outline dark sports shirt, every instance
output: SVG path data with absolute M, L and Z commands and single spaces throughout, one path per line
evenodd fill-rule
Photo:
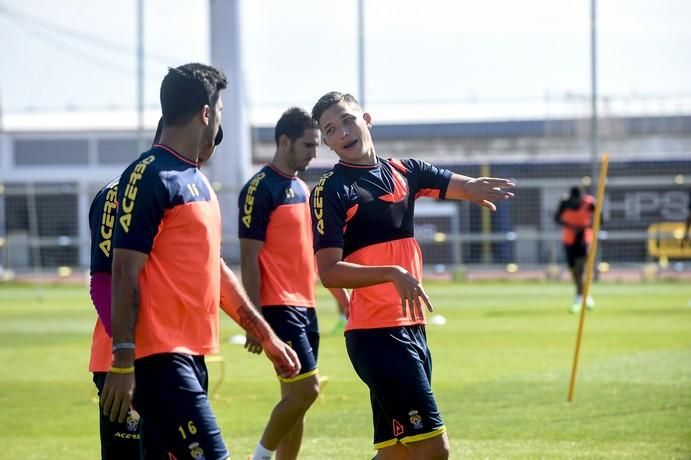
M 312 246 L 312 233 L 308 200 L 309 190 L 305 183 L 297 177 L 285 175 L 271 165 L 266 165 L 245 184 L 240 193 L 238 202 L 239 210 L 238 233 L 239 238 L 252 239 L 264 242 L 259 255 L 259 261 L 261 277 L 260 300 L 262 306 L 285 305 L 315 307 L 314 288 L 316 277 L 316 270 Z
M 196 164 L 166 146 L 157 144 L 126 168 L 118 184 L 118 210 L 113 248 L 132 250 L 148 254 L 148 258 L 139 276 L 140 300 L 135 336 L 137 358 L 157 353 L 175 352 L 196 355 L 215 353 L 218 349 L 218 310 L 220 299 L 220 263 L 221 219 L 217 198 L 207 179 Z
M 353 165 L 343 162 L 336 164 L 333 169 L 322 176 L 310 197 L 315 251 L 326 248 L 342 248 L 345 261 L 365 265 L 401 265 L 420 281 L 422 274 L 422 258 L 420 249 L 414 238 L 414 207 L 416 199 L 424 196 L 443 199 L 451 176 L 452 172 L 415 159 L 401 160 L 378 160 L 374 166 Z M 392 282 L 368 287 L 354 289 L 351 298 L 350 316 L 346 330 L 390 327 L 424 323 L 424 320 L 413 320 L 402 314 L 400 298 Z
M 114 180 L 100 189 L 92 201 L 89 212 L 89 224 L 91 237 L 90 286 L 90 296 L 98 314 L 92 336 L 92 342 L 89 368 L 90 372 L 106 372 L 110 367 L 112 360 L 111 350 L 112 346 L 110 317 L 111 297 L 111 287 L 112 241 L 114 233 L 117 210 L 117 190 L 118 180 Z
M 96 195 L 91 204 L 89 212 L 89 222 L 91 237 L 91 251 L 90 270 L 91 274 L 99 272 L 110 273 L 112 261 L 112 239 L 115 227 L 115 222 L 117 211 L 117 192 L 118 180 L 114 180 L 102 188 Z

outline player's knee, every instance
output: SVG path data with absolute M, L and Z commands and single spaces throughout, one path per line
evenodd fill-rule
M 416 448 L 410 445 L 412 452 L 412 459 L 438 460 L 448 460 L 450 453 L 449 443 L 446 437 L 442 436 L 442 437 L 431 439 Z
M 307 406 L 309 406 L 318 398 L 320 391 L 320 385 L 318 381 L 306 386 L 303 396 L 304 401 Z
M 413 456 L 413 458 L 418 458 L 428 460 L 449 460 L 450 451 L 448 445 L 441 445 L 439 446 L 435 446 L 430 449 L 426 449 L 422 456 Z
M 312 405 L 319 395 L 320 386 L 318 381 L 313 382 L 305 382 L 298 388 L 293 389 L 288 396 L 292 403 L 301 407 L 306 410 Z

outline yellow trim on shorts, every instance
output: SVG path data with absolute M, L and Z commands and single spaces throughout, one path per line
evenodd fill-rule
M 381 449 L 393 446 L 394 445 L 398 442 L 398 438 L 392 438 L 392 439 L 374 444 L 374 449 L 378 450 Z
M 315 375 L 318 374 L 318 368 L 316 368 L 303 374 L 300 374 L 294 377 L 290 378 L 284 378 L 280 376 L 278 376 L 279 380 L 282 382 L 286 383 L 290 383 L 306 379 L 307 378 Z
M 430 432 L 412 436 L 408 436 L 400 439 L 400 442 L 405 445 L 409 443 L 416 442 L 432 438 L 440 435 L 446 432 L 445 426 L 442 427 Z

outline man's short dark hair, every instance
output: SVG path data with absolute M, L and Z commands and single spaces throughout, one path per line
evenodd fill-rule
M 318 123 L 324 112 L 332 106 L 341 102 L 345 102 L 356 106 L 361 109 L 360 104 L 354 96 L 348 93 L 342 93 L 335 91 L 327 93 L 320 98 L 314 106 L 312 110 L 312 118 Z
M 276 145 L 278 146 L 280 137 L 285 134 L 290 140 L 292 144 L 299 138 L 304 135 L 305 130 L 310 129 L 319 129 L 317 122 L 313 120 L 309 113 L 302 108 L 292 107 L 284 112 L 278 121 L 275 127 L 275 136 L 274 134 Z
M 163 79 L 160 90 L 160 99 L 163 117 L 165 124 L 171 126 L 182 125 L 186 123 L 205 105 L 212 107 L 216 104 L 220 91 L 227 87 L 227 80 L 222 71 L 211 66 L 198 63 L 192 63 L 169 69 L 168 73 Z

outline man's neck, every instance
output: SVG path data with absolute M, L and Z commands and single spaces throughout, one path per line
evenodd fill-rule
M 373 147 L 356 161 L 344 160 L 347 163 L 366 166 L 373 166 L 377 164 L 378 159 L 375 151 Z
M 284 161 L 282 157 L 276 152 L 270 164 L 276 169 L 285 175 L 290 176 L 297 176 L 297 171 L 288 165 L 286 161 Z
M 191 161 L 196 163 L 198 162 L 199 146 L 199 134 L 191 133 L 183 127 L 168 127 L 163 129 L 159 143 L 164 145 L 172 149 L 180 155 Z

